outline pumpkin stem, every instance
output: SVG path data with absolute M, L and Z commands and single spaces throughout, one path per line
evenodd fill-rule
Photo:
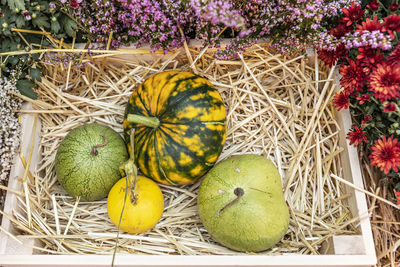
M 98 144 L 93 146 L 90 154 L 93 156 L 97 156 L 98 154 L 97 148 L 104 146 L 108 144 L 108 141 L 105 135 L 102 133 L 103 134 L 99 134 L 103 137 L 104 141 L 104 143 L 102 144 Z
M 127 120 L 129 123 L 142 124 L 148 127 L 156 128 L 159 126 L 160 122 L 158 118 L 156 117 L 150 117 L 134 114 L 128 114 L 127 119 Z
M 233 200 L 227 204 L 222 208 L 218 211 L 217 215 L 219 216 L 223 211 L 237 202 L 244 194 L 244 190 L 242 188 L 238 187 L 236 189 L 235 187 L 234 193 L 237 197 Z

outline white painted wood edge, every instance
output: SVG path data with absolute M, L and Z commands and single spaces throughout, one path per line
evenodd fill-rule
M 29 246 L 23 246 L 4 232 L 0 230 L 0 260 L 2 254 L 8 253 L 9 254 L 20 254 L 24 255 L 33 253 L 32 245 L 37 245 L 39 241 L 31 239 L 24 239 L 20 242 Z M 21 134 L 21 144 L 20 148 L 27 162 L 28 160 L 31 145 L 30 147 L 33 132 L 32 131 L 34 123 L 34 115 L 30 114 L 23 114 L 20 116 L 22 125 Z M 22 183 L 17 179 L 22 179 L 25 169 L 20 158 L 20 154 L 17 154 L 14 159 L 12 168 L 10 172 L 8 187 L 19 192 L 23 192 Z M 31 173 L 34 173 L 40 159 L 39 147 L 41 124 L 38 118 L 36 128 L 36 136 L 34 142 L 33 151 L 30 168 Z M 4 210 L 5 214 L 13 215 L 13 213 L 17 208 L 17 197 L 15 194 L 8 191 L 6 195 Z M 14 233 L 14 228 L 11 222 L 7 216 L 3 216 L 1 227 L 10 233 Z M 28 110 L 33 108 L 30 103 L 24 103 L 22 109 Z
M 376 258 L 366 255 L 343 255 L 339 256 L 335 255 L 286 255 L 264 256 L 253 255 L 243 256 L 179 256 L 175 255 L 167 256 L 125 255 L 117 254 L 115 262 L 115 266 L 144 266 L 148 267 L 153 266 L 227 266 L 266 266 L 271 267 L 275 266 L 284 267 L 288 267 L 292 266 L 299 267 L 320 267 L 324 266 L 333 267 L 343 267 L 347 266 L 356 267 L 368 267 L 372 265 Z M 112 255 L 34 255 L 32 256 L 4 256 L 0 259 L 0 263 L 5 267 L 18 265 L 25 266 L 111 266 Z
M 369 255 L 376 258 L 375 248 L 370 221 L 370 214 L 368 209 L 367 202 L 365 194 L 361 192 L 356 190 L 355 193 L 355 199 L 358 211 L 358 215 L 360 216 L 360 225 L 364 242 L 363 242 L 366 255 Z M 352 177 L 352 181 L 355 186 L 359 188 L 364 189 L 364 187 L 361 169 L 357 148 L 349 144 L 349 140 L 345 139 L 346 145 L 346 149 L 342 152 L 347 154 L 349 159 L 350 165 L 350 170 Z M 350 112 L 347 108 L 346 110 L 341 110 L 341 112 L 336 112 L 336 116 L 338 116 L 338 121 L 342 130 L 342 139 L 348 133 L 352 125 L 352 121 Z M 339 80 L 340 80 L 340 75 L 337 68 L 335 74 L 335 81 L 337 89 L 341 88 Z M 342 177 L 348 180 L 350 180 L 350 177 Z

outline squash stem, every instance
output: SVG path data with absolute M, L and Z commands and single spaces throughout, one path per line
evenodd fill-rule
M 236 189 L 235 187 L 234 193 L 236 196 L 236 198 L 227 204 L 222 208 L 219 210 L 217 214 L 218 216 L 225 210 L 229 207 L 235 204 L 244 194 L 244 190 L 242 188 L 238 187 Z
M 127 120 L 129 123 L 142 124 L 149 127 L 156 128 L 159 126 L 160 122 L 158 118 L 156 117 L 150 117 L 134 114 L 130 114 L 127 116 Z
M 104 146 L 106 146 L 108 143 L 108 141 L 106 137 L 103 133 L 99 134 L 103 137 L 104 141 L 104 143 L 102 144 L 98 144 L 93 146 L 90 154 L 93 156 L 97 156 L 98 154 L 97 148 Z

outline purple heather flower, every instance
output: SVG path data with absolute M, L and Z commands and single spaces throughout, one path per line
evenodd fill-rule
M 128 0 L 108 1 L 102 0 L 88 1 L 76 0 L 80 5 L 71 11 L 73 15 L 81 21 L 89 32 L 89 38 L 93 38 L 95 42 L 106 43 L 111 32 L 113 33 L 112 47 L 117 47 L 125 42 L 130 42 L 139 47 L 144 44 L 150 44 L 152 51 L 159 49 L 167 51 L 181 46 L 189 34 L 194 34 L 196 39 L 202 39 L 205 45 L 217 46 L 222 37 L 220 33 L 227 27 L 235 31 L 237 37 L 233 41 L 234 45 L 229 46 L 227 52 L 218 53 L 225 57 L 239 52 L 249 45 L 259 40 L 275 40 L 275 46 L 281 46 L 292 47 L 303 42 L 333 50 L 340 41 L 329 37 L 324 22 L 330 18 L 337 16 L 342 10 L 350 5 L 349 0 L 317 0 L 313 2 L 306 0 L 284 0 L 270 1 L 254 0 L 250 1 L 218 0 Z M 378 36 L 376 40 L 378 44 L 382 37 Z M 357 40 L 355 45 L 369 40 L 363 41 Z
M 392 48 L 391 42 L 392 40 L 389 34 L 382 33 L 378 30 L 370 32 L 371 31 L 363 31 L 362 33 L 358 32 L 354 32 L 353 34 L 348 33 L 347 32 L 345 36 L 341 37 L 340 42 L 344 44 L 346 49 L 356 48 L 360 47 L 369 46 L 374 49 L 378 49 L 379 48 L 383 50 L 388 50 Z

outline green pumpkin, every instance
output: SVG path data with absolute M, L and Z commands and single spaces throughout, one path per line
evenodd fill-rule
M 80 196 L 82 200 L 92 201 L 101 199 L 106 197 L 111 188 L 121 177 L 119 167 L 128 160 L 128 154 L 124 140 L 119 134 L 109 127 L 94 123 L 79 126 L 68 133 L 61 143 L 57 151 L 55 159 L 55 169 L 58 180 L 67 192 L 72 196 Z
M 139 169 L 144 175 L 164 184 L 187 184 L 192 183 L 205 174 L 216 162 L 221 152 L 226 136 L 226 111 L 219 93 L 208 80 L 189 72 L 171 71 L 166 71 L 151 76 L 132 93 L 126 109 L 124 124 L 125 140 L 129 145 L 131 129 L 135 127 L 134 140 L 134 158 Z

